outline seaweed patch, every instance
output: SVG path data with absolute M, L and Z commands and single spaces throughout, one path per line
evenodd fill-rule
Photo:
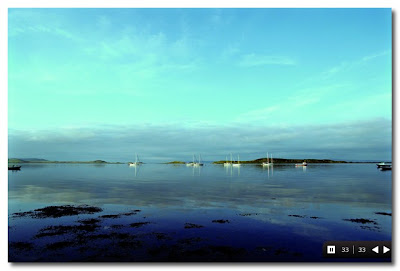
M 377 225 L 378 223 L 372 220 L 360 218 L 361 219 L 344 219 L 342 220 L 347 221 L 355 223 L 368 224 L 372 224 Z
M 85 205 L 74 206 L 70 205 L 65 205 L 63 206 L 50 206 L 26 212 L 16 213 L 13 214 L 14 217 L 24 217 L 26 216 L 34 218 L 57 218 L 65 216 L 72 216 L 82 214 L 93 214 L 97 212 L 102 212 L 102 208 Z
M 380 212 L 375 212 L 375 214 L 379 215 L 392 216 L 392 213 Z
M 186 229 L 199 228 L 203 228 L 204 226 L 192 223 L 185 223 L 185 224 L 184 228 Z
M 212 220 L 212 223 L 220 223 L 218 224 L 230 223 L 230 221 L 228 220 L 218 219 L 220 220 Z

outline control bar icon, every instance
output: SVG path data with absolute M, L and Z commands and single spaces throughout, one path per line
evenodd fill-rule
M 392 247 L 391 245 L 391 241 L 329 241 L 324 243 L 323 248 L 323 256 L 326 258 L 391 258 L 391 251 Z

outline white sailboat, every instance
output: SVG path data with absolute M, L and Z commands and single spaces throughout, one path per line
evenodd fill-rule
M 263 166 L 270 166 L 271 164 L 269 161 L 269 156 L 267 151 L 267 162 L 263 162 L 262 165 Z
M 239 156 L 238 154 L 238 158 L 237 163 L 233 163 L 232 166 L 235 167 L 240 167 L 241 163 L 240 165 Z
M 140 161 L 138 156 L 136 153 L 136 157 L 135 162 L 130 162 L 128 163 L 130 167 L 131 166 L 137 166 L 143 163 L 141 162 Z
M 205 164 L 201 163 L 201 155 L 199 155 L 199 157 L 197 161 L 196 162 L 195 155 L 193 155 L 193 162 L 186 163 L 186 166 L 193 166 L 195 167 L 202 166 Z
M 201 163 L 201 155 L 199 155 L 198 162 L 194 162 L 193 166 L 198 167 L 198 166 L 202 166 L 205 164 Z
M 307 162 L 305 161 L 300 164 L 295 164 L 296 167 L 300 167 L 300 166 L 304 167 L 307 166 Z
M 195 162 L 194 163 L 195 157 L 193 153 L 193 162 L 190 162 L 186 163 L 186 166 L 194 166 Z
M 232 153 L 231 156 L 231 162 L 228 162 L 227 157 L 226 158 L 224 165 L 226 167 L 232 166 Z

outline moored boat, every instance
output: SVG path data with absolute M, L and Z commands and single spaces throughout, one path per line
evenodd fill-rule
M 14 166 L 9 167 L 11 166 L 8 166 L 8 170 L 20 170 L 21 168 L 21 166 L 17 166 L 13 165 Z
M 241 166 L 239 156 L 238 154 L 238 159 L 236 163 L 232 163 L 232 166 L 235 167 L 240 167 Z
M 305 160 L 303 163 L 299 164 L 295 164 L 296 167 L 305 166 L 307 166 L 307 162 Z
M 131 166 L 137 166 L 142 164 L 142 161 L 141 163 L 138 156 L 136 153 L 136 158 L 135 162 L 130 162 L 128 163 L 130 167 Z
M 200 154 L 197 162 L 194 162 L 193 166 L 195 167 L 202 166 L 205 164 L 201 163 L 201 156 Z
M 378 168 L 381 168 L 379 169 L 383 171 L 386 170 L 392 170 L 392 165 L 390 164 L 384 164 L 386 165 L 382 165 Z
M 389 165 L 391 166 L 391 163 L 382 162 L 375 165 L 377 165 L 377 168 L 381 168 Z
M 198 161 L 196 161 L 195 156 L 194 154 L 193 157 L 193 162 L 190 162 L 186 163 L 186 166 L 191 166 L 196 167 L 205 165 L 202 163 L 201 162 L 201 158 L 200 154 L 199 157 Z
M 273 163 L 270 163 L 269 158 L 268 152 L 267 154 L 267 161 L 262 163 L 263 168 L 265 166 L 269 166 Z
M 224 163 L 224 166 L 227 167 L 232 166 L 232 153 L 231 156 L 231 162 L 228 162 L 227 156 L 225 161 Z

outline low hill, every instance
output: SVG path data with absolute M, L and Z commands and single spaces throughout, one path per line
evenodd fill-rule
M 179 161 L 173 161 L 171 162 L 167 162 L 163 164 L 187 164 L 185 162 Z
M 9 158 L 8 161 L 8 163 L 15 163 L 13 164 L 20 163 L 74 163 L 93 164 L 123 164 L 120 162 L 108 162 L 103 160 L 85 161 L 50 161 L 45 159 L 31 158 Z
M 346 161 L 338 161 L 326 159 L 291 159 L 277 158 L 273 158 L 273 162 L 274 164 L 285 163 L 301 163 L 305 161 L 308 163 L 349 163 Z M 260 164 L 263 162 L 267 162 L 267 158 L 260 158 L 258 159 L 246 161 L 240 161 L 240 163 L 245 164 Z M 225 160 L 220 160 L 222 161 L 218 161 L 212 162 L 215 164 L 222 164 L 226 162 Z M 234 161 L 232 162 L 236 162 L 238 161 Z
M 108 163 L 106 161 L 100 160 L 97 160 L 93 161 L 89 161 L 89 163 Z
M 8 161 L 10 163 L 21 163 L 38 162 L 46 162 L 49 160 L 37 158 L 9 158 Z

